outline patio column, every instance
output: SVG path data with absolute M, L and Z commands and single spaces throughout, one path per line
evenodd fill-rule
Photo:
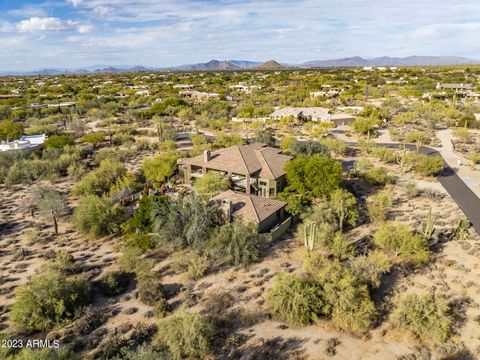
M 250 194 L 250 176 L 248 173 L 246 176 L 246 194 Z

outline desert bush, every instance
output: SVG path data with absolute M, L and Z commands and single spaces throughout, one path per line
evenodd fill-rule
M 330 315 L 333 324 L 343 330 L 350 331 L 354 333 L 362 333 L 368 330 L 376 314 L 376 309 L 370 297 L 367 286 L 360 284 L 355 275 L 345 271 L 336 275 L 337 277 L 330 275 L 333 279 L 324 282 L 324 293 L 323 297 L 331 310 Z
M 152 215 L 154 219 L 154 230 L 160 242 L 170 242 L 174 245 L 181 248 L 192 246 L 201 248 L 205 246 L 205 241 L 208 237 L 211 229 L 220 223 L 220 215 L 217 207 L 210 204 L 200 197 L 195 195 L 180 196 L 167 202 L 157 202 L 152 205 Z
M 426 240 L 422 237 L 413 233 L 408 225 L 400 223 L 388 222 L 379 227 L 373 238 L 373 243 L 383 249 L 394 251 L 395 255 L 399 255 L 415 266 L 421 266 L 426 264 L 429 259 L 429 251 Z
M 453 320 L 449 314 L 449 308 L 448 303 L 443 296 L 434 294 L 433 292 L 428 292 L 430 293 L 401 295 L 397 296 L 394 300 L 394 310 L 392 314 L 392 321 L 399 327 L 408 330 L 415 336 L 422 340 L 432 340 L 439 343 L 443 342 L 449 337 Z
M 129 231 L 139 231 L 143 233 L 152 233 L 154 229 L 154 219 L 152 215 L 152 209 L 155 207 L 160 207 L 162 203 L 168 203 L 169 199 L 167 196 L 143 196 L 138 202 L 138 206 L 135 210 L 133 216 L 129 222 L 132 229 Z
M 343 155 L 347 154 L 348 150 L 348 147 L 345 142 L 339 139 L 332 137 L 328 137 L 326 138 L 321 140 L 320 143 L 327 147 L 329 151 L 335 154 L 339 155 Z
M 153 309 L 153 313 L 155 317 L 159 318 L 163 318 L 169 314 L 171 309 L 167 301 L 164 297 L 162 297 L 154 304 Z
M 443 170 L 445 166 L 442 156 L 432 156 L 416 152 L 410 151 L 403 155 L 405 159 L 406 164 L 412 168 L 415 173 L 426 176 L 431 176 L 435 175 Z
M 102 161 L 97 169 L 93 170 L 85 176 L 78 182 L 74 186 L 71 193 L 76 196 L 85 195 L 101 195 L 107 193 L 118 178 L 126 174 L 126 170 L 123 164 L 114 160 L 107 159 Z
M 143 163 L 142 168 L 143 173 L 146 179 L 151 182 L 156 186 L 160 186 L 163 182 L 173 175 L 177 169 L 177 160 L 180 156 L 177 152 L 173 151 L 161 153 L 154 158 L 150 159 L 146 159 Z
M 359 176 L 369 184 L 373 186 L 390 184 L 394 183 L 394 178 L 390 175 L 388 173 L 386 169 L 382 167 L 376 167 L 359 172 Z
M 412 199 L 416 197 L 420 194 L 420 190 L 419 190 L 414 182 L 407 182 L 404 186 L 403 188 L 406 195 L 409 199 Z
M 70 327 L 76 336 L 82 336 L 90 334 L 91 332 L 99 327 L 104 324 L 107 319 L 106 309 L 102 307 L 98 307 L 90 305 L 83 309 L 82 310 L 81 316 L 77 318 L 71 323 Z
M 305 155 L 309 156 L 317 154 L 327 157 L 331 157 L 330 152 L 327 146 L 317 141 L 300 141 L 296 140 L 291 143 L 289 147 L 289 151 L 294 155 Z
M 258 259 L 260 255 L 260 250 L 262 246 L 266 241 L 266 236 L 258 234 L 256 225 L 248 224 L 241 221 L 233 221 L 215 229 L 208 242 L 208 252 L 223 259 L 228 263 L 236 265 L 242 264 L 246 265 Z
M 374 250 L 367 255 L 363 255 L 356 258 L 351 262 L 351 267 L 353 272 L 361 283 L 367 284 L 373 288 L 378 288 L 380 285 L 381 276 L 384 274 L 389 272 L 391 268 L 391 265 L 387 255 L 380 251 Z
M 176 312 L 160 320 L 158 324 L 158 332 L 154 342 L 159 346 L 167 348 L 175 359 L 183 359 L 191 357 L 204 357 L 210 352 L 214 329 L 213 325 L 203 316 L 199 314 L 188 313 L 183 308 Z
M 137 284 L 138 296 L 141 302 L 150 306 L 153 306 L 160 301 L 165 297 L 162 284 L 159 278 L 156 274 L 152 272 L 151 274 L 137 274 Z
M 304 276 L 299 276 L 286 273 L 279 273 L 275 279 L 272 286 L 268 291 L 267 296 L 268 306 L 273 315 L 279 319 L 286 322 L 297 326 L 306 325 L 316 321 L 322 315 L 326 312 L 326 304 L 323 298 L 323 289 L 319 284 L 308 277 Z
M 171 360 L 171 355 L 166 351 L 161 351 L 155 350 L 148 346 L 143 345 L 133 349 L 129 347 L 122 348 L 118 355 L 117 355 L 109 360 Z
M 332 192 L 340 187 L 342 170 L 339 162 L 333 159 L 316 154 L 317 155 L 309 156 L 300 155 L 291 161 L 289 161 L 285 167 L 286 176 L 288 185 L 286 189 L 289 191 L 304 195 L 309 199 L 318 198 L 324 198 L 329 196 Z
M 74 140 L 72 136 L 68 135 L 51 135 L 44 143 L 44 147 L 47 148 L 63 148 L 66 146 L 70 146 L 74 145 Z
M 119 267 L 123 270 L 129 272 L 133 272 L 137 266 L 139 262 L 143 261 L 139 258 L 142 253 L 142 250 L 136 247 L 126 247 L 123 252 L 122 256 L 119 258 L 118 263 Z
M 93 238 L 118 232 L 120 223 L 123 221 L 125 214 L 125 209 L 122 207 L 113 205 L 107 200 L 94 195 L 89 195 L 81 198 L 77 207 L 75 208 L 73 216 L 73 222 L 76 228 L 81 232 L 88 235 Z
M 154 238 L 155 237 L 150 234 L 138 233 L 134 233 L 127 236 L 125 243 L 125 248 L 134 248 L 139 249 L 142 253 L 146 252 L 155 248 L 157 244 Z
M 1 359 L 8 360 L 80 360 L 80 358 L 75 354 L 65 349 L 60 348 L 56 350 L 52 349 L 36 349 L 24 348 L 17 353 L 10 356 Z
M 396 160 L 396 155 L 394 150 L 384 147 L 379 147 L 372 149 L 371 154 L 374 157 L 385 163 L 394 163 Z
M 101 132 L 96 132 L 98 133 L 91 133 L 87 134 L 80 138 L 80 141 L 89 143 L 96 147 L 105 141 L 105 134 Z
M 209 172 L 202 177 L 197 179 L 194 183 L 194 188 L 196 192 L 209 197 L 212 197 L 230 188 L 230 182 L 219 174 L 214 172 Z
M 388 212 L 391 207 L 393 202 L 390 190 L 385 189 L 385 190 L 380 191 L 375 194 L 369 198 L 372 200 L 368 203 L 367 208 L 368 214 L 372 222 L 382 222 L 386 220 L 388 216 Z
M 43 330 L 62 325 L 74 318 L 76 311 L 83 306 L 87 305 L 90 299 L 90 287 L 87 282 L 79 278 L 69 280 L 64 274 L 54 271 L 50 271 L 35 276 L 26 284 L 16 289 L 15 296 L 15 302 L 12 309 L 11 316 L 11 320 L 20 325 L 30 330 Z
M 185 278 L 188 280 L 192 280 L 194 281 L 199 279 L 204 276 L 209 267 L 209 262 L 206 256 L 195 256 L 189 260 L 185 274 Z
M 98 282 L 100 290 L 107 296 L 115 296 L 119 295 L 125 291 L 126 291 L 131 279 L 129 273 L 122 271 L 112 271 L 105 274 L 100 278 Z

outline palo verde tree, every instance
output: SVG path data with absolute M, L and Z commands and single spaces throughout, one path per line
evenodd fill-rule
M 308 199 L 319 198 L 326 198 L 335 190 L 339 188 L 341 183 L 341 174 L 342 170 L 339 161 L 319 155 L 311 156 L 299 156 L 286 164 L 285 169 L 288 185 L 286 190 L 295 192 L 300 194 L 304 194 Z

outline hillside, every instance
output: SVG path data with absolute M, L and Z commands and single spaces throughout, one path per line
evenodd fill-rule
M 285 67 L 276 61 L 274 60 L 270 60 L 260 65 L 258 65 L 254 67 L 255 69 L 270 70 L 284 69 Z

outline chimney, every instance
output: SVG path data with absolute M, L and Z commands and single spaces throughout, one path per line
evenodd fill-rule
M 226 222 L 229 223 L 232 221 L 233 205 L 232 201 L 229 199 L 224 199 L 222 202 L 222 211 L 225 217 Z
M 204 150 L 203 157 L 203 161 L 206 162 L 210 161 L 211 157 L 211 155 L 210 150 Z

